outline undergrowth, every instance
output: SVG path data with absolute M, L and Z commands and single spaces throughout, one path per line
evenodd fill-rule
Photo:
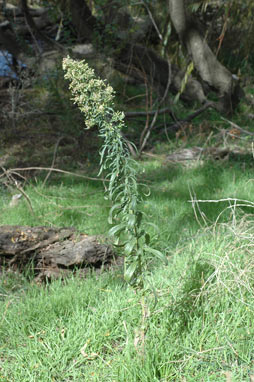
M 225 382 L 227 372 L 232 381 L 247 382 L 253 373 L 253 265 L 252 253 L 254 238 L 252 218 L 253 205 L 237 208 L 227 200 L 216 203 L 200 203 L 196 214 L 202 225 L 201 230 L 193 212 L 190 189 L 197 199 L 212 199 L 234 198 L 251 200 L 253 194 L 252 167 L 245 164 L 246 170 L 242 171 L 242 163 L 226 162 L 223 167 L 218 163 L 210 162 L 201 164 L 197 167 L 163 164 L 158 160 L 143 161 L 144 172 L 140 175 L 150 186 L 152 196 L 141 205 L 145 212 L 160 228 L 160 241 L 155 245 L 168 255 L 168 265 L 153 268 L 153 284 L 157 294 L 157 304 L 154 309 L 154 295 L 147 294 L 145 344 L 144 353 L 140 355 L 140 343 L 142 339 L 142 308 L 139 295 L 125 284 L 120 271 L 112 271 L 100 275 L 91 273 L 85 280 L 74 278 L 63 282 L 57 281 L 45 287 L 30 284 L 21 276 L 4 272 L 1 276 L 0 295 L 1 300 L 0 311 L 0 375 L 3 381 L 25 382 L 54 380 L 59 382 L 76 381 L 127 381 L 217 381 Z M 41 180 L 26 186 L 26 192 L 32 202 L 35 218 L 31 217 L 24 198 L 15 208 L 9 207 L 10 195 L 7 191 L 2 194 L 0 223 L 8 224 L 74 226 L 89 234 L 106 234 L 108 227 L 107 219 L 109 204 L 104 198 L 104 190 L 100 181 L 91 181 L 52 174 L 44 187 Z M 211 225 L 225 208 L 216 226 Z M 156 241 L 156 234 L 151 226 L 150 233 Z
M 69 381 L 147 381 L 226 381 L 226 373 L 231 376 L 227 381 L 247 381 L 254 372 L 253 363 L 253 291 L 254 287 L 252 249 L 254 240 L 253 223 L 241 218 L 236 226 L 222 224 L 199 231 L 185 246 L 178 245 L 175 249 L 175 253 L 170 256 L 168 265 L 155 269 L 153 282 L 158 294 L 158 302 L 155 308 L 147 310 L 148 329 L 145 334 L 146 338 L 144 357 L 140 357 L 139 350 L 141 317 L 139 296 L 123 282 L 121 274 L 116 271 L 99 275 L 91 274 L 85 281 L 75 277 L 64 282 L 57 281 L 43 288 L 35 285 L 31 286 L 24 291 L 18 288 L 9 294 L 8 275 L 3 275 L 1 282 L 0 331 L 1 345 L 0 376 L 5 381 L 26 382 L 55 380 L 60 382 Z M 152 294 L 149 298 L 153 301 Z

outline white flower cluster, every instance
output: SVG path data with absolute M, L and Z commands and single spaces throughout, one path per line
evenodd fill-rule
M 86 126 L 89 128 L 96 125 L 100 127 L 109 121 L 109 115 L 113 122 L 118 122 L 118 115 L 121 123 L 122 119 L 119 113 L 114 113 L 112 109 L 113 105 L 114 92 L 113 88 L 104 81 L 95 77 L 94 70 L 89 67 L 85 61 L 78 61 L 72 60 L 69 56 L 63 60 L 63 68 L 66 73 L 64 77 L 70 81 L 70 85 L 69 86 L 73 96 L 72 100 L 77 104 L 81 111 L 84 113 Z

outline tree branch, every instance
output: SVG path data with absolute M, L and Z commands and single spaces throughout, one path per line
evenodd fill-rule
M 195 118 L 209 108 L 215 108 L 215 103 L 213 102 L 208 102 L 199 109 L 182 120 L 180 120 L 166 128 L 166 130 L 172 131 L 176 131 L 179 130 L 184 123 L 189 122 Z

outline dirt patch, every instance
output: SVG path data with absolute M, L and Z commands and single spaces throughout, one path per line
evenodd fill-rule
M 88 162 L 97 162 L 99 146 L 98 136 L 96 131 L 85 130 L 81 125 L 79 134 L 70 134 L 61 129 L 60 121 L 56 121 L 48 119 L 48 121 L 38 121 L 37 125 L 35 121 L 29 121 L 25 124 L 19 124 L 16 128 L 6 127 L 0 131 L 0 166 L 7 168 L 28 167 L 36 166 L 39 167 L 50 167 L 53 163 L 56 167 L 68 170 L 82 167 Z

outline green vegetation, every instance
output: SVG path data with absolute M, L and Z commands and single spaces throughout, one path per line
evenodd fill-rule
M 3 381 L 27 382 L 38 381 L 118 381 L 183 381 L 226 381 L 225 372 L 232 371 L 232 381 L 248 381 L 248 375 L 253 373 L 253 261 L 252 250 L 254 235 L 251 219 L 252 206 L 225 210 L 216 226 L 210 227 L 222 210 L 229 206 L 229 202 L 199 204 L 208 227 L 206 228 L 199 213 L 199 219 L 204 227 L 200 229 L 191 204 L 190 190 L 199 199 L 235 198 L 253 200 L 252 163 L 251 157 L 241 161 L 230 160 L 225 162 L 207 161 L 189 167 L 179 164 L 163 163 L 158 159 L 143 160 L 144 171 L 139 176 L 151 187 L 151 196 L 142 205 L 149 218 L 160 227 L 160 242 L 154 237 L 154 246 L 168 255 L 169 264 L 154 267 L 152 281 L 158 296 L 158 302 L 154 308 L 154 294 L 146 295 L 146 322 L 143 328 L 140 300 L 140 296 L 124 283 L 121 270 L 116 269 L 100 275 L 91 273 L 85 280 L 74 277 L 63 282 L 56 281 L 45 287 L 27 283 L 23 276 L 7 272 L 2 275 L 0 289 L 0 347 L 1 351 L 0 376 Z M 36 218 L 31 217 L 24 199 L 16 208 L 7 207 L 10 196 L 7 192 L 1 200 L 0 224 L 12 224 L 72 226 L 90 234 L 106 234 L 108 230 L 107 217 L 110 203 L 104 199 L 104 189 L 100 181 L 91 181 L 53 174 L 44 188 L 41 181 L 27 186 L 25 190 L 32 202 Z M 145 349 L 140 345 L 145 334 Z M 156 235 L 151 226 L 150 233 Z
M 155 223 L 146 229 L 151 238 L 151 245 L 167 257 L 168 265 L 163 264 L 154 257 L 149 263 L 150 274 L 148 280 L 154 289 L 146 290 L 145 299 L 125 282 L 122 267 L 118 266 L 106 271 L 92 271 L 84 278 L 82 273 L 61 281 L 54 281 L 45 285 L 37 285 L 33 280 L 33 269 L 27 268 L 25 274 L 1 269 L 0 288 L 0 382 L 67 382 L 71 381 L 112 382 L 208 382 L 247 382 L 254 373 L 253 360 L 254 265 L 252 252 L 254 240 L 253 217 L 254 199 L 252 136 L 236 132 L 236 137 L 230 135 L 230 124 L 213 110 L 209 110 L 176 133 L 164 134 L 164 126 L 173 123 L 168 115 L 159 115 L 145 152 L 141 157 L 136 175 L 139 183 L 148 184 L 150 196 L 140 201 L 139 206 L 147 222 Z M 54 172 L 45 180 L 48 171 L 26 174 L 22 187 L 32 206 L 32 214 L 24 195 L 15 208 L 9 205 L 12 195 L 19 192 L 14 183 L 5 183 L 5 177 L 0 177 L 0 224 L 68 227 L 72 226 L 84 233 L 107 237 L 110 226 L 108 219 L 112 201 L 105 199 L 105 185 L 102 181 Z M 50 79 L 49 91 L 45 97 L 45 107 L 60 112 L 50 124 L 46 116 L 37 124 L 16 126 L 18 132 L 4 131 L 0 149 L 3 156 L 11 149 L 6 168 L 32 166 L 51 166 L 53 157 L 54 166 L 95 178 L 100 168 L 98 150 L 103 142 L 96 129 L 83 131 L 81 114 L 69 102 L 62 74 L 60 70 L 57 78 Z M 132 108 L 145 111 L 144 86 L 119 86 L 116 101 L 118 109 L 124 102 L 126 111 L 130 103 Z M 195 146 L 230 150 L 224 158 L 204 152 L 193 161 L 169 160 L 168 155 L 178 150 L 191 149 Z M 253 132 L 253 125 L 247 115 L 254 107 L 243 102 L 232 120 L 248 131 Z M 137 144 L 145 123 L 144 117 L 129 121 L 123 132 Z M 182 119 L 191 112 L 180 102 L 173 108 L 178 118 Z M 15 145 L 18 137 L 20 146 Z

